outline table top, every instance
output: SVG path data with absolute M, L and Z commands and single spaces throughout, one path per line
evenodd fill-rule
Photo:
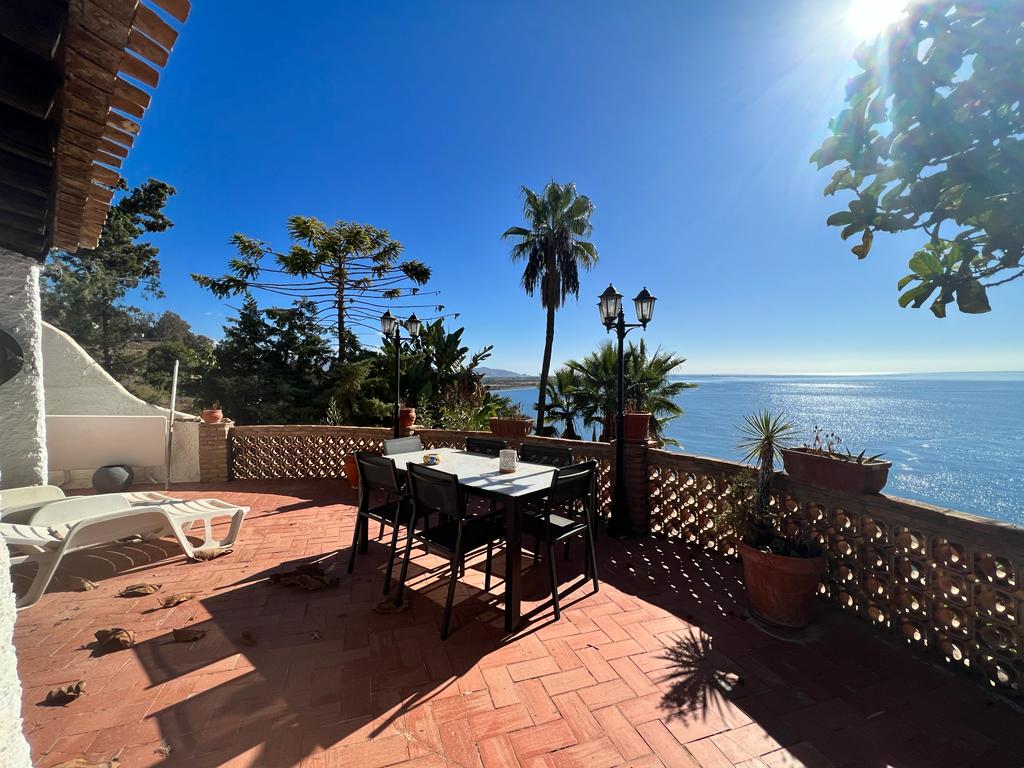
M 407 463 L 423 464 L 423 456 L 428 453 L 435 453 L 441 456 L 441 462 L 431 468 L 457 475 L 461 485 L 490 493 L 512 497 L 524 496 L 547 491 L 550 487 L 554 470 L 552 467 L 519 461 L 515 473 L 500 473 L 498 467 L 499 457 L 467 452 L 461 449 L 441 448 L 432 450 L 426 449 L 389 455 L 399 469 L 404 470 Z

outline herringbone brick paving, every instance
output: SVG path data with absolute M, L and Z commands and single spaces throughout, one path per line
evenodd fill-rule
M 858 620 L 830 611 L 800 637 L 776 637 L 745 620 L 736 565 L 685 546 L 651 538 L 622 542 L 599 539 L 600 592 L 580 583 L 582 547 L 575 547 L 570 563 L 559 559 L 564 611 L 557 623 L 548 608 L 546 568 L 526 571 L 525 627 L 513 637 L 503 637 L 500 577 L 485 595 L 480 562 L 467 569 L 448 642 L 437 635 L 447 563 L 418 553 L 411 569 L 411 608 L 396 615 L 377 614 L 386 549 L 375 541 L 335 589 L 307 593 L 266 582 L 269 573 L 348 549 L 354 522 L 353 493 L 336 482 L 237 482 L 182 491 L 186 496 L 214 496 L 253 507 L 234 553 L 212 561 L 189 564 L 170 542 L 127 544 L 69 558 L 59 581 L 36 607 L 20 613 L 15 634 L 23 683 L 25 727 L 37 765 L 46 768 L 76 757 L 119 758 L 122 768 L 153 765 L 455 768 L 768 767 L 795 766 L 991 767 L 1024 765 L 1023 718 L 1004 702 L 870 634 Z M 136 633 L 135 648 L 94 657 L 89 647 L 96 628 L 127 627 Z M 84 679 L 87 693 L 64 708 L 40 705 L 48 689 Z M 115 596 L 126 584 L 162 583 L 160 595 L 129 599 Z M 206 637 L 191 643 L 172 643 L 169 632 L 178 626 L 207 630 Z M 156 609 L 158 596 L 193 591 L 197 598 L 170 609 Z M 96 589 L 76 592 L 73 575 L 93 579 Z

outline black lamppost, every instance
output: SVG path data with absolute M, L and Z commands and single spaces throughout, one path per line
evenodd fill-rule
M 395 396 L 393 416 L 394 424 L 394 437 L 400 437 L 400 366 L 401 332 L 402 321 L 391 314 L 389 309 L 380 319 L 383 336 L 392 341 L 395 349 L 395 363 L 394 376 Z M 421 327 L 421 321 L 413 314 L 403 322 L 409 333 L 409 339 L 414 339 L 418 337 Z
M 632 532 L 632 528 L 625 488 L 623 473 L 624 457 L 624 409 L 625 403 L 624 340 L 627 333 L 634 328 L 645 328 L 652 318 L 656 298 L 644 288 L 634 299 L 638 323 L 626 324 L 622 307 L 622 297 L 611 284 L 600 296 L 598 306 L 602 322 L 608 331 L 616 331 L 618 345 L 617 382 L 617 401 L 615 435 L 616 450 L 615 455 L 613 507 L 609 527 L 609 535 L 620 537 L 629 536 Z

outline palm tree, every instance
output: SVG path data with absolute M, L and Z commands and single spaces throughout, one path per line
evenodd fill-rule
M 547 413 L 547 420 L 549 425 L 562 425 L 561 438 L 578 440 L 580 437 L 576 430 L 576 421 L 580 414 L 576 399 L 577 391 L 580 385 L 580 379 L 577 372 L 567 367 L 561 367 L 554 372 L 553 380 L 548 382 L 547 395 L 549 406 Z
M 529 227 L 513 226 L 504 231 L 502 238 L 519 238 L 510 253 L 512 260 L 525 262 L 521 286 L 532 297 L 539 287 L 541 302 L 547 313 L 545 343 L 538 396 L 536 430 L 541 434 L 545 421 L 547 386 L 551 360 L 556 312 L 570 295 L 579 297 L 579 267 L 589 271 L 597 262 L 598 256 L 595 245 L 584 239 L 590 236 L 592 229 L 590 219 L 595 206 L 587 196 L 577 194 L 574 183 L 560 184 L 553 181 L 546 185 L 543 196 L 523 185 L 524 215 Z
M 677 441 L 664 435 L 666 424 L 684 413 L 675 400 L 681 392 L 697 385 L 680 381 L 670 381 L 671 372 L 686 359 L 658 348 L 650 355 L 645 342 L 642 338 L 638 344 L 629 343 L 625 352 L 625 401 L 638 411 L 652 413 L 652 435 L 662 444 L 678 445 Z M 570 361 L 565 364 L 579 376 L 575 400 L 586 426 L 598 424 L 602 425 L 601 440 L 610 440 L 614 435 L 614 416 L 617 406 L 617 352 L 611 341 L 604 341 L 596 350 L 579 361 Z

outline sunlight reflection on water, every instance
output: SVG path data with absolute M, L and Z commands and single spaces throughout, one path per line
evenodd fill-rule
M 800 437 L 809 440 L 814 425 L 839 433 L 852 452 L 883 453 L 894 463 L 885 492 L 1024 525 L 1024 412 L 1019 408 L 1024 398 L 1024 374 L 980 374 L 945 376 L 815 377 L 685 377 L 701 386 L 683 393 L 680 401 L 687 413 L 669 426 L 668 435 L 680 441 L 686 453 L 732 459 L 739 458 L 736 428 L 745 414 L 767 408 L 783 412 L 799 425 Z M 533 389 L 507 392 L 528 411 L 537 397 Z

